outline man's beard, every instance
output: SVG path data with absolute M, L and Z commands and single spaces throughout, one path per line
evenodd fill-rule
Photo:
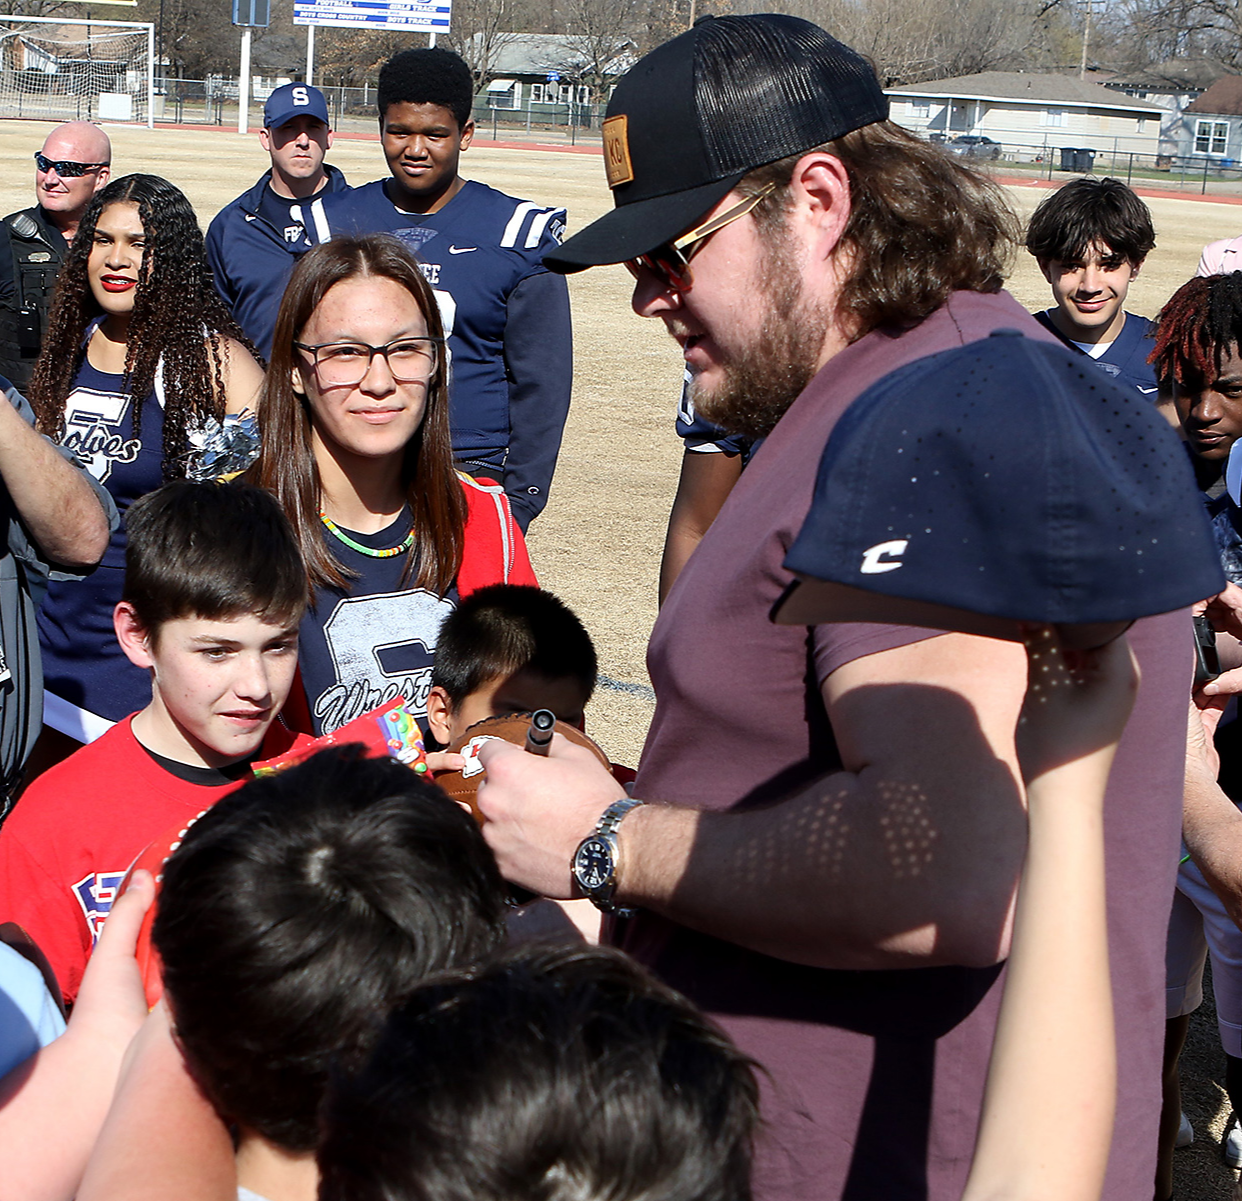
M 831 315 L 824 306 L 810 303 L 804 293 L 801 276 L 787 237 L 783 236 L 772 247 L 757 288 L 756 302 L 766 309 L 763 324 L 753 343 L 734 353 L 722 364 L 724 380 L 714 391 L 699 389 L 697 375 L 690 383 L 689 392 L 696 414 L 722 429 L 754 438 L 766 437 L 816 373 Z

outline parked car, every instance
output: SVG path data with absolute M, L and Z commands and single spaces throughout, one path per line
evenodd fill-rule
M 985 136 L 979 135 L 961 135 L 952 139 L 947 145 L 949 152 L 961 156 L 990 159 L 994 160 L 999 159 L 1002 149 L 1001 144 Z

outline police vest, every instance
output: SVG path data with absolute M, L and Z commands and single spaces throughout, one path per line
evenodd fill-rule
M 0 375 L 6 377 L 24 394 L 41 348 L 53 291 L 64 253 L 44 229 L 32 210 L 25 210 L 2 219 L 10 236 L 11 254 L 10 272 L 14 283 L 13 307 L 0 305 Z

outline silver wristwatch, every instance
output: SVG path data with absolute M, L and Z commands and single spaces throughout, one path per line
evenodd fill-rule
M 576 850 L 571 863 L 572 876 L 578 887 L 602 912 L 620 917 L 631 917 L 635 910 L 618 906 L 613 901 L 617 880 L 618 847 L 616 832 L 624 815 L 645 802 L 634 798 L 624 797 L 610 804 L 602 815 L 593 832 L 581 842 Z

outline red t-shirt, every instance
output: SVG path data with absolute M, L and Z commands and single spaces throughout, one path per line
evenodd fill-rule
M 14 921 L 25 928 L 49 959 L 67 1001 L 74 1000 L 91 952 L 127 869 L 149 843 L 179 821 L 190 819 L 244 782 L 208 786 L 184 781 L 158 764 L 131 734 L 132 715 L 39 777 L 26 791 L 0 830 L 0 921 Z M 277 722 L 270 729 L 256 758 L 279 755 L 310 738 L 290 732 Z
M 793 577 L 781 565 L 807 514 L 824 445 L 839 416 L 870 384 L 920 358 L 1011 328 L 1044 342 L 1052 338 L 1009 296 L 960 292 L 923 323 L 897 336 L 875 331 L 834 357 L 797 399 L 756 454 L 664 602 L 651 638 L 647 664 L 659 699 L 632 794 L 717 811 L 779 800 L 842 765 L 819 691 L 823 680 L 850 661 L 930 636 L 929 631 L 867 623 L 790 627 L 773 625 L 769 611 Z M 617 931 L 620 944 L 714 1016 L 763 1067 L 763 1128 L 756 1157 L 755 1194 L 760 1201 L 830 1201 L 843 1195 L 900 1201 L 957 1201 L 970 1164 L 999 996 L 995 970 L 942 967 L 903 971 L 829 971 L 805 967 L 749 951 L 642 911 Z M 1105 1198 L 1130 1201 L 1152 1189 L 1163 1023 L 1164 945 L 1179 839 L 1185 715 L 1192 665 L 1189 615 L 1183 612 L 1138 622 L 1130 637 L 1142 669 L 1142 686 L 1113 768 L 1106 807 L 1110 937 L 1119 1040 L 1118 1118 Z M 763 888 L 762 847 L 755 863 L 738 863 L 735 888 Z

